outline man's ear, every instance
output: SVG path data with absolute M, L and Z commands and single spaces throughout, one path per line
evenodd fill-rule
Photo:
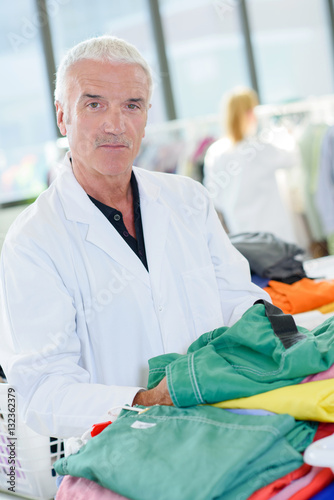
M 65 136 L 67 135 L 66 124 L 65 126 L 64 116 L 65 118 L 63 106 L 61 105 L 59 101 L 56 101 L 55 104 L 56 108 L 57 124 L 60 131 L 63 136 Z

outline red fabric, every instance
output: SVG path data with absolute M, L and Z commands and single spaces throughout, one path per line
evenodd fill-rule
M 311 466 L 307 464 L 303 464 L 301 467 L 282 477 L 258 490 L 251 495 L 248 500 L 268 500 L 274 496 L 279 492 L 289 485 L 292 481 L 304 476 L 311 470 Z M 313 440 L 313 442 L 328 436 L 334 434 L 334 423 L 328 423 L 320 422 Z M 316 481 L 320 481 L 324 478 L 322 476 Z M 326 486 L 322 486 L 318 491 L 319 491 Z M 302 490 L 305 494 L 306 487 Z M 327 478 L 327 472 L 324 477 Z M 308 487 L 311 487 L 312 481 Z M 304 498 L 310 498 L 309 496 Z
M 271 498 L 288 485 L 294 480 L 298 479 L 307 474 L 311 470 L 311 466 L 307 464 L 303 464 L 301 467 L 293 471 L 271 483 L 263 487 L 255 492 L 250 496 L 248 500 L 267 500 Z
M 290 497 L 290 500 L 307 500 L 311 499 L 314 495 L 318 493 L 331 483 L 334 479 L 334 475 L 331 469 L 327 468 L 323 468 L 314 478 L 309 485 L 296 493 Z
M 94 424 L 91 432 L 91 436 L 93 437 L 99 434 L 108 426 L 113 423 L 111 421 L 107 421 L 102 423 Z
M 320 422 L 318 426 L 318 428 L 313 440 L 314 441 L 327 437 L 333 434 L 334 434 L 334 423 L 330 423 Z

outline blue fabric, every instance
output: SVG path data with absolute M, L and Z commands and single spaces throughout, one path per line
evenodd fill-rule
M 333 481 L 330 485 L 325 488 L 320 492 L 311 498 L 310 500 L 333 500 L 334 498 L 334 483 Z
M 61 484 L 61 483 L 65 476 L 64 476 L 60 475 L 62 476 L 57 476 L 56 479 L 56 484 L 57 488 L 59 488 Z
M 238 414 L 243 415 L 253 415 L 264 416 L 277 415 L 274 413 L 266 410 L 258 409 L 224 409 L 227 411 Z
M 251 281 L 255 284 L 261 288 L 263 288 L 267 286 L 270 280 L 269 278 L 264 278 L 256 274 L 252 274 L 251 277 Z

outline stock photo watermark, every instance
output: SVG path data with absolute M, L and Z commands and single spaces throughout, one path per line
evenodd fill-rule
M 106 286 L 102 288 L 84 304 L 78 307 L 76 320 L 70 321 L 66 323 L 62 331 L 48 333 L 49 342 L 43 346 L 41 350 L 36 352 L 32 357 L 31 365 L 26 370 L 30 372 L 31 369 L 38 371 L 46 365 L 49 361 L 49 357 L 56 355 L 65 348 L 71 337 L 75 333 L 77 326 L 77 321 L 83 318 L 88 327 L 95 317 L 97 313 L 101 313 L 115 298 L 118 295 L 125 291 L 130 282 L 135 278 L 125 268 L 118 271 L 114 269 Z
M 7 408 L 8 420 L 7 424 L 8 434 L 7 446 L 6 446 L 8 457 L 7 455 L 8 470 L 7 475 L 8 491 L 15 493 L 16 483 L 16 439 L 17 441 L 16 432 L 16 400 L 15 389 L 12 387 L 8 387 L 7 392 Z
M 29 17 L 25 16 L 20 19 L 20 28 L 19 32 L 11 32 L 7 33 L 7 38 L 13 50 L 17 51 L 38 35 L 40 29 L 47 25 L 50 18 L 54 18 L 58 14 L 61 7 L 66 5 L 72 0 L 46 0 L 46 9 L 41 6 L 40 10 L 35 12 Z
M 228 16 L 237 8 L 240 2 L 239 0 L 213 0 L 212 4 L 216 12 L 220 18 L 220 19 L 224 20 Z

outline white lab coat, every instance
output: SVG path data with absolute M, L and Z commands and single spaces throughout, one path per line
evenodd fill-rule
M 228 229 L 230 233 L 257 232 L 270 232 L 285 241 L 296 243 L 297 239 L 292 220 L 286 205 L 283 201 L 276 178 L 276 170 L 290 168 L 296 164 L 297 160 L 296 154 L 278 148 L 269 143 L 261 142 L 255 138 L 244 140 L 234 146 L 227 138 L 222 138 L 209 147 L 205 157 L 204 166 L 204 184 L 207 188 L 217 210 L 222 213 Z
M 10 382 L 17 389 L 19 409 L 28 425 L 41 434 L 67 437 L 81 434 L 95 422 L 105 419 L 108 408 L 131 403 L 139 388 L 147 384 L 148 358 L 168 352 L 183 352 L 200 334 L 225 324 L 233 324 L 257 298 L 269 299 L 267 294 L 250 282 L 248 263 L 232 246 L 222 228 L 205 189 L 191 179 L 171 174 L 154 173 L 133 167 L 139 187 L 143 228 L 149 272 L 107 219 L 90 200 L 75 178 L 68 162 L 51 186 L 18 217 L 8 233 L 1 256 L 0 320 L 1 338 L 0 361 Z

